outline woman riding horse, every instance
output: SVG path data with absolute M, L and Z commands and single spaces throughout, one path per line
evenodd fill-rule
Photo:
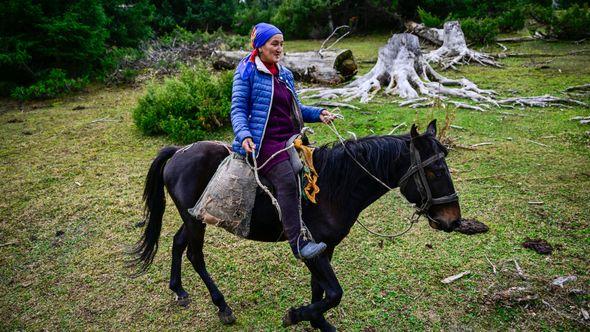
M 313 154 L 313 163 L 318 172 L 318 205 L 305 201 L 301 210 L 308 229 L 320 243 L 313 244 L 309 252 L 317 257 L 303 260 L 311 274 L 311 303 L 288 310 L 282 321 L 285 326 L 308 320 L 313 327 L 325 331 L 335 331 L 334 327 L 324 317 L 325 312 L 339 305 L 343 295 L 343 290 L 331 265 L 332 256 L 336 247 L 348 234 L 362 211 L 390 190 L 399 186 L 404 198 L 417 205 L 417 213 L 426 217 L 433 228 L 451 232 L 456 227 L 461 216 L 459 203 L 445 159 L 447 151 L 436 138 L 436 124 L 434 120 L 421 135 L 413 125 L 409 134 L 398 136 L 378 136 L 346 141 L 317 148 Z M 142 271 L 146 270 L 152 262 L 157 251 L 165 207 L 165 187 L 174 202 L 183 222 L 174 237 L 169 287 L 177 296 L 179 304 L 186 305 L 189 301 L 189 295 L 183 287 L 181 273 L 183 253 L 188 250 L 187 257 L 207 288 L 223 324 L 231 324 L 237 319 L 207 269 L 203 252 L 206 224 L 190 215 L 188 211 L 199 199 L 219 165 L 229 154 L 229 147 L 217 142 L 201 141 L 183 148 L 171 146 L 161 149 L 151 165 L 146 178 L 144 193 L 146 225 L 141 239 L 133 252 Z M 282 53 L 282 35 L 264 24 L 254 36 L 270 28 L 266 36 L 254 43 L 254 58 L 241 64 L 246 76 L 239 70 L 236 74 L 233 93 L 233 104 L 244 109 L 232 108 L 232 120 L 236 136 L 233 146 L 239 153 L 256 153 L 260 161 L 268 155 L 265 146 L 284 145 L 284 140 L 291 132 L 295 133 L 303 120 L 329 122 L 333 116 L 328 112 L 317 108 L 301 106 L 296 96 L 291 72 L 275 64 Z M 278 214 L 267 195 L 261 194 L 256 197 L 248 239 L 259 241 L 285 240 L 285 233 L 292 240 L 299 231 L 299 211 L 289 213 L 288 205 L 281 225 Z M 286 198 L 279 196 L 281 207 L 298 202 L 293 170 L 281 160 L 267 174 Z M 294 115 L 293 123 L 287 121 L 287 115 Z M 269 66 L 276 69 L 269 69 L 261 60 L 268 60 Z M 321 254 L 322 242 L 328 247 Z M 291 108 L 303 111 L 290 113 Z M 264 90 L 262 83 L 272 88 Z M 281 130 L 281 123 L 289 130 Z
M 301 104 L 296 94 L 293 76 L 290 70 L 278 64 L 283 53 L 283 34 L 277 27 L 266 23 L 260 23 L 253 27 L 251 34 L 252 52 L 240 62 L 234 75 L 232 92 L 231 119 L 235 137 L 232 150 L 243 155 L 249 154 L 255 157 L 258 165 L 263 165 L 259 173 L 269 181 L 275 189 L 278 203 L 281 211 L 281 219 L 284 231 L 294 254 L 297 258 L 308 259 L 315 257 L 325 250 L 326 243 L 316 243 L 301 235 L 306 233 L 301 218 L 300 194 L 297 170 L 293 169 L 287 150 L 276 154 L 285 147 L 287 142 L 291 137 L 300 133 L 304 122 L 322 122 L 329 123 L 334 117 L 328 110 Z

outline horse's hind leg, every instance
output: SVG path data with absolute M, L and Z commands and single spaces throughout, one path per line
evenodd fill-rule
M 181 275 L 182 255 L 187 247 L 188 241 L 184 225 L 182 225 L 176 233 L 173 240 L 172 255 L 171 273 L 169 287 L 172 291 L 176 293 L 177 303 L 182 306 L 187 306 L 190 302 L 189 294 L 183 289 L 182 284 Z
M 220 321 L 224 324 L 233 324 L 236 320 L 231 309 L 227 304 L 223 295 L 218 288 L 206 269 L 203 252 L 204 237 L 205 231 L 205 226 L 202 222 L 196 221 L 193 219 L 190 225 L 193 226 L 186 229 L 189 230 L 190 239 L 188 247 L 187 256 L 194 268 L 205 284 L 211 296 L 213 302 L 219 309 L 218 314 Z

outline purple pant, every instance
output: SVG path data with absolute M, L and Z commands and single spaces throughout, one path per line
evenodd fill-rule
M 276 192 L 276 198 L 281 209 L 282 215 L 281 219 L 283 224 L 284 232 L 288 239 L 292 249 L 295 253 L 297 246 L 297 240 L 299 236 L 301 227 L 300 212 L 300 208 L 301 200 L 297 174 L 295 173 L 289 160 L 284 160 L 277 164 L 264 175 L 268 179 L 274 187 Z

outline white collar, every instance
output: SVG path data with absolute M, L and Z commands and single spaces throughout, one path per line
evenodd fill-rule
M 272 75 L 272 74 L 268 69 L 264 63 L 262 61 L 258 55 L 255 57 L 255 61 L 256 67 L 258 70 L 268 74 Z M 281 69 L 281 65 L 278 63 L 276 64 L 279 72 L 280 74 Z

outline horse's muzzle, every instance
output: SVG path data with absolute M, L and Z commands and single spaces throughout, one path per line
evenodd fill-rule
M 433 206 L 428 210 L 427 216 L 430 226 L 435 229 L 440 230 L 447 232 L 451 232 L 458 226 L 461 219 L 461 212 L 460 207 L 458 201 L 451 202 Z

